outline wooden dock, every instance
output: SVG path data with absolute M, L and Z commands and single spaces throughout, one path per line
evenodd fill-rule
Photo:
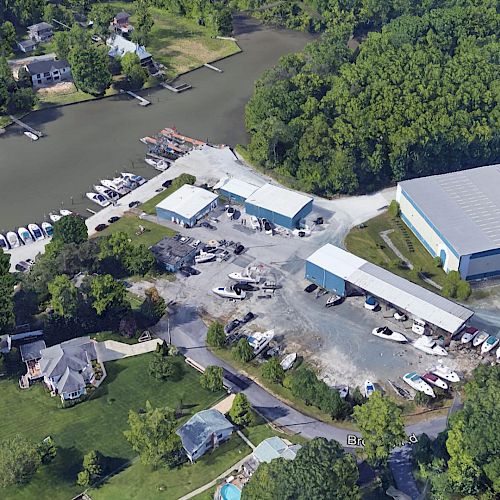
M 192 88 L 192 86 L 188 84 L 180 84 L 176 86 L 174 86 L 170 85 L 163 81 L 160 85 L 166 89 L 167 89 L 175 93 L 179 93 Z
M 204 66 L 219 73 L 222 73 L 223 71 L 223 70 L 212 65 L 208 63 L 205 63 Z
M 13 115 L 9 115 L 9 118 L 15 123 L 26 130 L 30 132 L 38 137 L 43 137 L 43 133 L 31 127 L 15 117 Z
M 151 102 L 138 95 L 131 91 L 125 91 L 128 95 L 138 100 L 139 100 L 139 105 L 143 106 L 147 106 L 151 104 Z

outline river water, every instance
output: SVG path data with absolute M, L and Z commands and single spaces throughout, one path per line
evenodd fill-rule
M 138 138 L 148 135 L 153 135 L 166 126 L 176 126 L 181 133 L 212 142 L 232 145 L 247 143 L 247 137 L 244 127 L 244 107 L 252 93 L 255 80 L 282 55 L 300 50 L 311 38 L 306 34 L 266 27 L 246 18 L 236 18 L 238 43 L 244 52 L 216 63 L 224 72 L 220 74 L 205 67 L 181 77 L 180 81 L 191 84 L 194 88 L 178 95 L 164 89 L 143 91 L 143 95 L 152 101 L 152 105 L 144 108 L 138 105 L 138 101 L 121 96 L 31 113 L 24 121 L 46 134 L 40 141 L 30 142 L 17 127 L 10 127 L 7 133 L 0 137 L 0 232 L 4 233 L 12 228 L 45 219 L 50 211 L 64 207 L 83 213 L 87 207 L 97 210 L 98 206 L 84 198 L 84 192 L 92 190 L 92 185 L 121 171 L 130 171 L 150 178 L 156 172 L 143 161 L 146 149 Z

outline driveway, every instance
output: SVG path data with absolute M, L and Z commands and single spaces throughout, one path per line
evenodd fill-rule
M 205 340 L 207 328 L 200 319 L 195 308 L 187 306 L 177 307 L 171 318 L 162 320 L 154 327 L 154 333 L 159 337 L 171 342 L 179 348 L 183 354 L 205 367 L 209 365 L 217 365 L 223 367 L 225 382 L 236 392 L 243 392 L 248 398 L 254 408 L 275 425 L 285 428 L 294 433 L 299 434 L 307 438 L 321 437 L 338 440 L 343 446 L 347 446 L 347 436 L 358 433 L 334 426 L 304 415 L 281 401 L 256 383 L 240 374 L 228 364 L 221 360 L 206 348 Z M 414 433 L 418 435 L 424 432 L 434 437 L 445 428 L 447 418 L 438 418 L 407 427 L 407 434 Z
M 396 449 L 391 454 L 389 461 L 389 467 L 396 483 L 397 489 L 408 495 L 412 500 L 416 500 L 420 498 L 420 493 L 413 475 L 412 468 L 412 457 L 411 448 L 408 444 L 404 446 Z

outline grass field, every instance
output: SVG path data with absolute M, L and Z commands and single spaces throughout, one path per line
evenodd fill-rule
M 140 207 L 142 211 L 150 215 L 155 215 L 156 211 L 155 206 L 168 196 L 172 194 L 177 188 L 172 185 L 167 188 L 144 203 Z
M 346 235 L 345 244 L 347 250 L 396 274 L 438 293 L 438 290 L 421 279 L 416 273 L 397 265 L 399 259 L 380 236 L 380 232 L 393 229 L 389 236 L 392 242 L 411 263 L 421 269 L 424 274 L 438 284 L 442 285 L 446 275 L 442 269 L 435 266 L 432 257 L 414 235 L 403 223 L 399 224 L 386 212 L 366 222 L 366 227 L 362 228 L 355 227 Z
M 39 382 L 27 391 L 20 391 L 16 379 L 0 380 L 0 413 L 2 420 L 0 431 L 0 440 L 19 433 L 37 443 L 50 434 L 58 446 L 57 458 L 50 465 L 41 467 L 31 482 L 25 486 L 3 490 L 0 496 L 3 500 L 18 499 L 49 498 L 53 500 L 68 500 L 81 491 L 75 484 L 76 475 L 80 469 L 83 455 L 92 449 L 96 448 L 118 465 L 134 459 L 136 455 L 122 435 L 127 426 L 128 411 L 143 408 L 147 399 L 155 406 L 177 407 L 182 399 L 187 417 L 202 409 L 212 406 L 223 394 L 204 391 L 199 384 L 199 374 L 193 369 L 188 368 L 179 357 L 179 362 L 184 366 L 185 374 L 181 382 L 159 382 L 149 376 L 147 367 L 152 355 L 148 354 L 105 364 L 109 376 L 90 400 L 67 409 L 59 409 L 57 398 L 51 398 Z M 143 475 L 145 469 L 139 466 Z M 124 493 L 121 498 L 129 498 Z
M 163 238 L 168 236 L 170 237 L 176 234 L 176 232 L 163 226 L 153 223 L 149 221 L 140 219 L 134 215 L 125 215 L 118 221 L 112 224 L 103 231 L 97 234 L 96 236 L 107 236 L 117 232 L 125 232 L 135 244 L 143 244 L 148 247 L 154 245 Z M 141 224 L 146 230 L 143 234 L 137 235 L 137 233 Z

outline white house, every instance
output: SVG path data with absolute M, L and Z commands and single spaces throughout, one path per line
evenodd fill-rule
M 53 26 L 46 22 L 42 22 L 27 27 L 28 35 L 31 40 L 38 42 L 44 42 L 52 38 L 53 34 Z
M 145 47 L 132 42 L 120 35 L 116 34 L 112 34 L 107 40 L 106 43 L 109 48 L 108 55 L 113 58 L 118 57 L 122 57 L 128 53 L 135 53 L 138 57 L 142 66 L 147 66 L 152 64 L 152 57 L 150 53 L 146 51 Z
M 26 65 L 26 68 L 31 77 L 32 85 L 36 87 L 39 86 L 57 83 L 61 81 L 70 79 L 71 77 L 70 64 L 65 60 L 50 60 L 46 61 L 37 61 Z
M 41 357 L 38 362 L 44 382 L 54 393 L 59 395 L 63 401 L 76 399 L 85 394 L 86 394 L 86 385 L 94 382 L 95 378 L 92 361 L 97 359 L 95 344 L 89 337 L 82 337 L 69 340 L 40 351 Z

